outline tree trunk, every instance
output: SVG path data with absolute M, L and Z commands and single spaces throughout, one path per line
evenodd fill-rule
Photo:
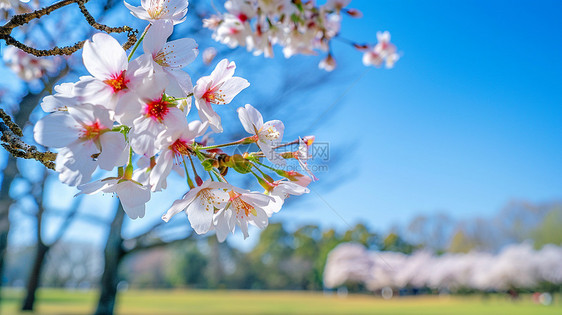
M 8 237 L 10 224 L 9 217 L 9 209 L 13 201 L 10 197 L 9 193 L 11 184 L 18 172 L 15 158 L 10 155 L 6 167 L 3 171 L 3 178 L 0 193 L 0 289 L 2 286 L 3 274 L 5 262 L 5 258 L 8 245 Z M 1 289 L 0 292 L 0 306 L 1 304 Z
M 13 201 L 9 196 L 9 192 L 12 182 L 18 174 L 16 159 L 11 155 L 9 153 L 8 161 L 3 171 L 3 178 L 0 193 L 0 287 L 1 289 L 3 276 L 5 255 L 7 250 L 8 238 L 10 224 L 9 223 L 9 209 Z M 42 98 L 43 93 L 34 94 L 30 93 L 22 97 L 19 107 L 19 111 L 14 116 L 14 122 L 23 129 L 24 125 L 28 120 L 31 113 Z M 0 306 L 1 304 L 1 291 L 0 293 Z
M 26 296 L 23 303 L 22 307 L 22 311 L 33 311 L 36 296 L 36 292 L 39 286 L 40 282 L 45 258 L 50 248 L 50 247 L 39 241 L 37 247 L 35 259 L 31 272 L 29 276 L 28 281 L 26 288 Z
M 4 262 L 5 252 L 7 248 L 8 228 L 4 229 L 0 232 L 0 307 L 2 304 L 2 299 L 1 301 L 2 293 L 2 285 L 4 266 Z M 0 226 L 4 220 L 1 216 L 0 219 Z M 0 314 L 1 312 L 1 306 L 0 308 Z M 0 216 L 2 215 L 4 214 L 0 214 Z
M 104 252 L 104 270 L 101 280 L 100 295 L 95 315 L 112 315 L 114 312 L 118 281 L 118 267 L 124 256 L 123 241 L 121 234 L 122 227 L 124 216 L 124 211 L 119 201 L 119 205 L 117 212 L 111 225 L 109 234 Z

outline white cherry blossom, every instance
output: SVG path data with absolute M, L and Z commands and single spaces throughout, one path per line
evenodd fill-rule
M 377 36 L 378 42 L 374 47 L 367 49 L 363 56 L 363 64 L 366 66 L 372 65 L 377 66 L 381 66 L 384 61 L 387 68 L 392 68 L 394 64 L 399 58 L 395 45 L 389 42 L 391 37 L 389 31 L 383 32 L 377 32 Z
M 266 158 L 277 165 L 285 165 L 286 161 L 277 153 L 275 151 L 273 147 L 282 141 L 284 130 L 284 126 L 282 122 L 278 120 L 274 120 L 264 123 L 262 115 L 259 111 L 249 104 L 246 104 L 245 107 L 238 108 L 238 112 L 239 118 L 246 132 L 247 132 L 255 136 L 256 143 L 263 152 Z
M 272 197 L 259 193 L 252 192 L 232 186 L 228 193 L 229 198 L 228 203 L 224 209 L 220 209 L 214 216 L 213 220 L 213 224 L 216 231 L 218 240 L 222 243 L 229 233 L 233 233 L 237 225 L 243 233 L 245 239 L 249 236 L 248 231 L 248 223 L 262 229 L 268 226 L 268 214 L 264 209 L 272 202 L 274 202 Z
M 150 190 L 135 179 L 140 175 L 137 173 L 130 178 L 126 175 L 119 177 L 111 177 L 78 186 L 80 193 L 78 194 L 87 194 L 91 195 L 99 192 L 108 193 L 115 193 L 119 198 L 125 212 L 131 219 L 143 218 L 145 214 L 145 204 L 151 199 Z
M 79 107 L 69 107 L 66 112 L 55 112 L 44 117 L 35 124 L 34 131 L 34 138 L 38 143 L 48 147 L 59 148 L 65 148 L 61 155 L 57 157 L 56 164 L 59 171 L 63 168 L 68 168 L 65 174 L 60 177 L 61 181 L 73 186 L 84 182 L 90 179 L 92 173 L 97 166 L 105 170 L 111 170 L 116 166 L 124 165 L 123 154 L 126 148 L 125 139 L 121 133 L 111 131 L 114 122 L 110 120 L 108 110 L 100 106 L 84 104 Z
M 248 22 L 243 22 L 237 17 L 233 15 L 229 14 L 225 14 L 222 21 L 217 28 L 215 33 L 213 35 L 213 39 L 221 43 L 226 45 L 231 48 L 235 48 L 239 46 L 245 46 L 250 37 L 252 33 L 251 27 Z
M 273 183 L 269 183 L 274 187 L 269 193 L 269 195 L 273 200 L 263 209 L 270 218 L 274 214 L 280 211 L 285 199 L 286 199 L 291 195 L 301 195 L 307 193 L 309 193 L 309 189 L 295 182 L 284 180 L 280 180 Z
M 229 196 L 224 189 L 228 189 L 232 186 L 225 183 L 208 180 L 201 185 L 189 190 L 181 199 L 175 201 L 167 212 L 161 217 L 166 223 L 175 215 L 185 210 L 192 227 L 197 234 L 203 234 L 208 232 L 211 228 L 213 223 L 213 219 L 216 209 L 224 208 L 229 200 Z
M 166 41 L 173 31 L 173 26 L 171 22 L 167 21 L 160 21 L 153 24 L 147 33 L 143 42 L 143 48 L 146 55 L 150 57 L 151 64 L 155 71 L 163 71 L 169 81 L 166 90 L 167 94 L 177 97 L 184 97 L 193 92 L 193 87 L 190 76 L 181 69 L 194 61 L 198 54 L 198 47 L 196 42 L 192 39 L 188 38 L 184 38 L 168 42 Z
M 141 6 L 137 7 L 131 5 L 124 1 L 125 6 L 130 10 L 131 14 L 140 19 L 149 21 L 153 23 L 158 20 L 166 20 L 171 21 L 174 25 L 185 21 L 187 12 L 188 2 L 187 0 L 141 0 Z
M 150 157 L 157 154 L 159 150 L 156 144 L 159 135 L 166 130 L 182 129 L 186 127 L 186 113 L 179 109 L 173 102 L 166 99 L 164 94 L 160 93 L 159 95 L 154 95 L 150 98 L 144 98 L 141 113 L 133 122 L 130 137 L 131 146 L 136 154 L 145 155 Z
M 191 146 L 195 138 L 202 136 L 207 128 L 207 123 L 202 123 L 199 121 L 194 121 L 188 124 L 185 120 L 185 127 L 162 132 L 156 142 L 156 146 L 160 149 L 160 154 L 156 159 L 156 164 L 151 171 L 149 180 L 153 191 L 161 190 L 162 185 L 166 184 L 166 178 L 169 174 L 175 162 L 179 163 L 182 162 L 182 156 L 190 154 L 189 146 Z
M 220 117 L 213 109 L 211 104 L 229 104 L 238 93 L 249 86 L 248 80 L 238 77 L 233 77 L 236 66 L 234 62 L 230 62 L 226 59 L 222 59 L 213 71 L 210 76 L 203 77 L 198 80 L 194 90 L 195 103 L 202 121 L 208 121 L 214 132 L 218 133 L 223 131 Z
M 74 91 L 75 83 L 62 83 L 62 84 L 55 86 L 54 89 L 56 93 L 53 95 L 49 95 L 44 97 L 41 103 L 42 109 L 46 112 L 51 112 L 59 110 L 64 110 L 68 107 L 77 105 L 83 103 L 81 97 L 76 95 Z
M 48 73 L 55 71 L 57 67 L 57 62 L 51 58 L 40 58 L 29 54 L 13 46 L 7 46 L 2 53 L 5 64 L 24 81 L 33 81 L 38 79 Z
M 123 108 L 132 102 L 137 101 L 136 90 L 147 90 L 151 88 L 147 85 L 153 82 L 148 75 L 151 69 L 139 59 L 129 63 L 125 52 L 117 40 L 109 35 L 101 33 L 97 33 L 89 40 L 84 44 L 83 53 L 83 61 L 86 68 L 92 76 L 81 77 L 79 82 L 74 86 L 75 93 L 81 96 L 85 102 L 101 105 L 113 111 L 119 116 L 124 114 Z

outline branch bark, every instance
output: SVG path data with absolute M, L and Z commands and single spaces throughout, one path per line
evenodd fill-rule
M 16 15 L 8 22 L 4 26 L 0 26 L 0 39 L 5 40 L 7 45 L 12 45 L 24 51 L 29 54 L 39 57 L 59 55 L 71 55 L 83 47 L 85 40 L 79 42 L 71 46 L 61 47 L 56 46 L 48 50 L 37 49 L 24 44 L 11 36 L 13 29 L 19 26 L 25 25 L 35 19 L 38 19 L 70 4 L 76 3 L 79 7 L 87 22 L 96 29 L 109 33 L 122 33 L 127 32 L 128 40 L 123 46 L 125 50 L 129 48 L 137 41 L 136 35 L 139 32 L 128 26 L 115 27 L 111 27 L 97 22 L 84 5 L 89 0 L 64 0 L 45 8 L 29 13 Z
M 56 159 L 56 153 L 48 151 L 46 152 L 39 152 L 36 147 L 27 144 L 21 140 L 22 133 L 21 128 L 19 128 L 1 108 L 0 110 L 0 115 L 2 119 L 0 122 L 0 132 L 2 135 L 0 139 L 3 143 L 1 144 L 12 156 L 20 158 L 30 159 L 34 159 L 40 162 L 48 168 L 54 170 L 55 166 L 54 160 Z

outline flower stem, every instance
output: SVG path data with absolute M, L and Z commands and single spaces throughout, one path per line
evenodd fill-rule
M 297 140 L 296 140 L 289 142 L 278 145 L 273 147 L 273 149 L 275 149 L 288 146 L 295 144 L 298 144 L 299 142 L 298 138 Z
M 219 148 L 224 147 L 241 144 L 244 139 L 242 139 L 237 141 L 223 144 L 207 146 L 202 147 L 198 147 L 198 150 L 207 150 Z
M 130 62 L 132 58 L 138 47 L 143 40 L 148 30 L 151 26 L 153 24 L 149 24 L 145 29 L 138 41 L 135 44 L 130 53 L 128 57 L 128 61 Z
M 195 180 L 198 186 L 201 186 L 203 182 L 202 180 L 197 173 L 197 172 L 194 165 L 193 161 L 190 154 L 188 157 L 190 161 L 194 175 Z
M 253 161 L 258 164 L 259 164 L 259 165 L 267 168 L 273 171 L 278 171 L 278 169 L 272 167 L 262 163 L 258 161 Z
M 189 98 L 193 96 L 193 93 L 188 94 L 186 97 L 177 98 L 174 98 L 174 100 L 184 100 Z
M 252 164 L 261 174 L 265 180 L 266 179 L 268 182 L 272 182 L 275 181 L 271 178 L 272 177 L 262 171 L 257 165 L 253 164 Z
M 184 156 L 182 165 L 183 164 L 187 179 L 188 186 L 192 189 L 195 187 L 189 175 L 188 169 L 186 163 Z
M 218 179 L 218 180 L 222 182 L 227 183 L 227 180 L 222 176 L 218 170 L 214 169 L 212 170 L 215 175 Z

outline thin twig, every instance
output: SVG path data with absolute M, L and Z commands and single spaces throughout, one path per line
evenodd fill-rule
M 137 41 L 136 34 L 139 32 L 128 26 L 115 27 L 111 27 L 97 22 L 84 5 L 89 0 L 64 0 L 48 7 L 29 13 L 16 15 L 7 23 L 3 26 L 0 26 L 0 39 L 4 39 L 8 45 L 12 45 L 24 51 L 29 54 L 39 57 L 59 55 L 71 55 L 83 47 L 85 40 L 78 42 L 71 46 L 61 47 L 56 46 L 50 49 L 43 50 L 34 48 L 26 45 L 12 37 L 11 33 L 14 28 L 28 23 L 33 20 L 49 14 L 54 11 L 70 4 L 75 3 L 79 6 L 81 12 L 89 24 L 96 29 L 109 33 L 122 33 L 127 32 L 128 40 L 123 46 L 124 50 L 129 48 Z

